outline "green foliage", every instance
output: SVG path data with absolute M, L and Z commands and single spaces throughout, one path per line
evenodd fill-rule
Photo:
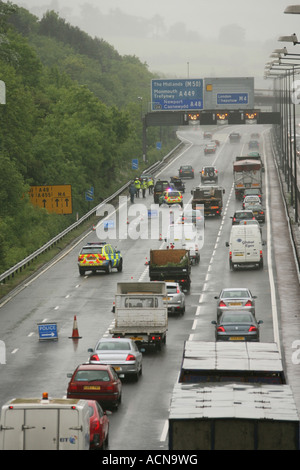
M 4 271 L 37 249 L 75 220 L 76 215 L 82 216 L 90 208 L 84 196 L 86 191 L 93 185 L 95 194 L 95 205 L 135 175 L 130 166 L 132 158 L 142 158 L 142 136 L 141 113 L 141 102 L 138 97 L 144 97 L 142 104 L 146 103 L 152 76 L 147 66 L 134 56 L 122 56 L 110 45 L 101 39 L 92 38 L 78 28 L 68 24 L 54 12 L 49 12 L 40 20 L 23 8 L 0 1 L 0 79 L 6 83 L 6 104 L 0 106 L 0 272 Z M 43 185 L 48 184 L 72 184 L 73 215 L 63 215 L 49 214 L 45 209 L 33 207 L 29 199 L 28 193 L 30 185 Z M 160 140 L 159 129 L 152 128 L 148 134 L 148 145 L 149 161 L 153 162 L 162 156 L 155 149 L 156 142 Z M 175 140 L 170 130 L 162 132 L 165 152 L 174 144 Z M 141 161 L 140 168 L 146 167 Z

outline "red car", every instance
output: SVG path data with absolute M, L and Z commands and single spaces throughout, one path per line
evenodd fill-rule
M 112 406 L 116 410 L 121 402 L 122 390 L 122 384 L 119 377 L 111 365 L 88 364 L 82 364 L 77 367 L 73 374 L 67 374 L 71 379 L 68 385 L 67 392 L 67 398 L 79 398 L 89 400 L 94 400 L 100 403 L 104 408 Z
M 88 400 L 89 409 L 90 413 L 90 450 L 102 449 L 104 450 L 108 448 L 109 436 L 109 420 L 107 415 L 98 402 L 94 400 Z

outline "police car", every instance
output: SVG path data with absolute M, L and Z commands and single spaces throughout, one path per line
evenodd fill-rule
M 159 205 L 166 204 L 170 205 L 175 204 L 179 204 L 182 208 L 183 204 L 183 197 L 180 191 L 177 191 L 173 189 L 167 189 L 169 190 L 163 192 L 159 199 Z
M 84 275 L 86 271 L 90 271 L 94 272 L 99 271 L 104 271 L 109 274 L 113 268 L 117 268 L 117 270 L 121 273 L 123 265 L 123 261 L 121 253 L 114 247 L 110 244 L 105 242 L 97 242 L 93 243 L 87 243 L 81 250 L 78 257 L 78 263 L 79 271 L 80 275 Z

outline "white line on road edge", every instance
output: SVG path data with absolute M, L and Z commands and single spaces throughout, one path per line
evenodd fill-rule
M 271 237 L 271 233 L 270 212 L 268 196 L 269 196 L 269 188 L 268 167 L 266 157 L 264 161 L 265 167 L 266 202 L 267 214 L 266 213 L 267 220 L 267 250 L 268 270 L 270 287 L 271 295 L 271 303 L 273 323 L 274 333 L 274 340 L 278 347 L 281 356 L 280 345 L 280 341 L 278 320 L 277 305 L 276 299 L 274 278 L 273 271 L 272 255 L 271 250 L 272 246 Z M 263 140 L 263 148 L 265 142 Z

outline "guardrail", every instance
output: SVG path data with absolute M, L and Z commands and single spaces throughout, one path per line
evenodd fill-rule
M 0 275 L 0 283 L 4 283 L 12 277 L 14 277 L 15 273 L 20 272 L 24 269 L 34 260 L 39 256 L 48 250 L 56 244 L 66 235 L 79 226 L 89 218 L 102 206 L 111 201 L 127 189 L 131 182 L 129 181 L 110 196 L 92 209 L 77 221 L 70 226 L 62 232 L 49 241 L 40 248 L 24 259 Z M 150 172 L 154 172 L 164 165 L 166 159 L 170 157 L 178 148 L 182 144 L 180 143 L 170 152 L 165 156 L 162 160 L 155 163 L 145 170 L 144 169 L 143 173 Z

